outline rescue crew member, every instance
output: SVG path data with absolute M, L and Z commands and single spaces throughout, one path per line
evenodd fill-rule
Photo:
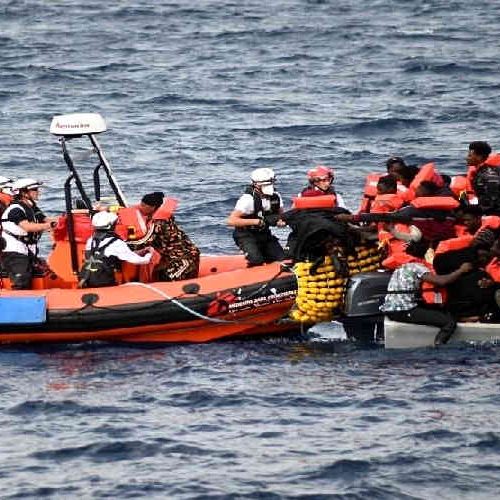
M 283 209 L 283 202 L 281 196 L 275 189 L 275 174 L 271 168 L 257 168 L 251 174 L 251 184 L 239 199 L 227 220 L 227 224 L 235 228 L 233 235 L 236 244 L 244 253 L 249 266 L 255 266 L 270 262 L 284 260 L 284 251 L 278 240 L 271 232 L 269 228 L 270 225 L 284 226 L 286 224 L 280 219 Z
M 80 274 L 80 279 L 79 286 L 82 288 L 112 286 L 117 284 L 115 275 L 115 271 L 120 269 L 122 260 L 134 264 L 148 264 L 152 258 L 153 250 L 148 248 L 136 253 L 130 249 L 127 245 L 114 231 L 119 216 L 114 213 L 103 211 L 99 211 L 92 218 L 92 225 L 94 229 L 94 235 L 87 240 L 86 247 L 85 257 Z
M 388 286 L 388 292 L 383 303 L 380 308 L 391 320 L 402 322 L 436 326 L 440 329 L 434 340 L 435 345 L 445 344 L 456 329 L 456 321 L 449 311 L 421 304 L 421 285 L 425 282 L 442 287 L 454 282 L 462 275 L 469 272 L 472 268 L 471 263 L 464 263 L 457 270 L 445 275 L 435 275 L 429 265 L 425 263 L 424 257 L 429 247 L 429 242 L 424 240 L 410 242 L 405 253 L 410 256 L 409 261 L 396 269 L 390 279 Z
M 337 193 L 333 185 L 334 179 L 334 172 L 331 168 L 321 165 L 312 168 L 307 172 L 308 184 L 301 192 L 298 196 L 306 197 L 328 195 L 333 195 L 334 198 L 332 207 L 337 207 L 346 208 L 343 198 L 339 193 Z
M 14 195 L 12 202 L 2 214 L 2 237 L 5 243 L 5 247 L 2 256 L 2 267 L 8 274 L 13 289 L 30 289 L 33 275 L 37 267 L 45 265 L 38 256 L 38 242 L 43 232 L 51 230 L 56 224 L 56 218 L 47 217 L 36 204 L 39 197 L 39 189 L 43 183 L 31 178 L 21 178 L 14 182 L 11 188 Z

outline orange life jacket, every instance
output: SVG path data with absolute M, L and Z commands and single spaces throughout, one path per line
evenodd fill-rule
M 474 190 L 467 176 L 468 175 L 458 175 L 451 178 L 450 186 L 449 186 L 458 199 L 466 199 L 469 203 L 473 204 L 477 203 L 477 198 L 475 194 Z
M 500 263 L 499 259 L 495 256 L 485 268 L 486 271 L 489 275 L 496 283 L 500 283 Z
M 371 206 L 370 213 L 383 213 L 392 212 L 401 208 L 404 203 L 404 201 L 399 194 L 381 194 L 377 195 L 373 201 Z
M 366 176 L 364 189 L 360 207 L 359 213 L 370 213 L 373 201 L 377 195 L 377 185 L 379 180 L 384 174 L 372 173 Z
M 121 207 L 118 211 L 118 222 L 115 229 L 116 234 L 125 240 L 137 240 L 142 238 L 146 233 L 148 228 L 144 218 L 137 207 L 133 206 L 131 207 Z
M 12 196 L 6 193 L 2 192 L 0 192 L 0 215 L 2 214 L 5 209 L 12 201 Z
M 413 199 L 410 204 L 416 208 L 446 210 L 450 211 L 455 209 L 461 204 L 456 199 L 450 196 L 421 196 Z
M 435 255 L 442 254 L 450 251 L 459 250 L 463 249 L 468 247 L 473 240 L 475 236 L 468 234 L 454 238 L 449 239 L 440 241 L 435 251 Z
M 76 243 L 81 243 L 85 244 L 88 238 L 92 235 L 93 231 L 91 219 L 87 210 L 77 213 L 72 213 L 74 238 Z M 66 213 L 58 217 L 57 223 L 52 232 L 52 237 L 55 242 L 64 241 L 68 241 L 68 236 L 67 221 L 68 217 Z
M 500 216 L 492 215 L 488 215 L 490 216 L 483 216 L 482 219 L 482 223 L 480 228 L 478 232 L 486 228 L 496 230 L 500 228 Z
M 440 174 L 436 170 L 435 165 L 432 161 L 422 166 L 417 174 L 413 180 L 412 180 L 408 189 L 407 200 L 411 201 L 411 200 L 415 198 L 416 189 L 418 188 L 422 181 L 430 181 L 434 183 L 440 187 L 444 186 L 444 182 Z
M 168 198 L 164 200 L 162 205 L 154 212 L 153 216 L 153 220 L 167 220 L 171 218 L 178 205 L 178 201 L 172 198 Z
M 296 197 L 292 198 L 293 203 L 292 208 L 301 210 L 306 209 L 333 208 L 337 206 L 337 200 L 334 194 L 329 195 L 311 196 L 302 197 L 304 196 Z

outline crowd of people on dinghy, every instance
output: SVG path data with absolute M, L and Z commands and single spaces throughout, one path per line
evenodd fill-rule
M 319 165 L 308 172 L 308 184 L 294 200 L 295 207 L 328 207 L 332 219 L 347 225 L 348 231 L 369 239 L 376 239 L 384 255 L 383 268 L 394 271 L 382 309 L 385 314 L 398 321 L 433 325 L 441 328 L 435 343 L 445 343 L 454 331 L 457 320 L 497 322 L 500 318 L 495 296 L 500 279 L 500 154 L 494 152 L 486 141 L 475 141 L 469 144 L 465 173 L 451 177 L 440 172 L 432 161 L 420 167 L 409 165 L 400 157 L 390 157 L 386 163 L 386 171 L 368 175 L 358 213 L 352 213 L 347 210 L 340 194 L 335 190 L 333 169 Z M 290 218 L 283 208 L 282 196 L 275 190 L 275 175 L 271 169 L 256 169 L 252 175 L 252 183 L 238 200 L 228 219 L 228 225 L 235 227 L 234 240 L 247 257 L 249 265 L 259 265 L 267 261 L 294 258 L 292 230 L 286 248 L 282 249 L 268 227 L 289 225 Z M 306 198 L 320 197 L 324 203 L 309 203 Z

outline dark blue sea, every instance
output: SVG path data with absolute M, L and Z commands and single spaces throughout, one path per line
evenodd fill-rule
M 39 204 L 51 215 L 63 211 L 63 183 L 67 173 L 57 139 L 48 133 L 53 115 L 76 112 L 100 112 L 110 131 L 98 137 L 130 203 L 158 189 L 180 200 L 177 220 L 206 254 L 236 251 L 225 220 L 255 167 L 273 166 L 286 202 L 304 186 L 306 170 L 319 163 L 334 167 L 337 187 L 353 210 L 357 208 L 365 174 L 384 169 L 384 160 L 394 154 L 419 165 L 432 159 L 443 173 L 463 173 L 468 142 L 484 139 L 500 150 L 500 6 L 498 2 L 454 0 L 273 0 L 128 0 L 105 2 L 94 0 L 1 0 L 0 11 L 0 175 L 39 178 L 47 182 Z M 327 334 L 299 338 L 143 347 L 98 344 L 0 349 L 0 498 L 83 498 L 276 499 L 280 498 L 405 499 L 486 499 L 499 497 L 500 449 L 500 348 L 489 346 L 468 346 L 395 352 L 335 342 Z

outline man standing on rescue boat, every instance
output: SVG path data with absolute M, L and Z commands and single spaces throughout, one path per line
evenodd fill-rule
M 280 219 L 283 209 L 283 202 L 281 196 L 274 188 L 275 180 L 274 171 L 270 168 L 258 168 L 252 172 L 251 177 L 252 183 L 238 200 L 227 220 L 228 225 L 234 227 L 233 237 L 237 245 L 244 253 L 249 266 L 256 266 L 275 261 L 280 261 L 284 259 L 284 251 L 278 240 L 271 232 L 269 228 L 270 225 L 284 226 L 286 224 Z
M 39 189 L 43 183 L 31 178 L 21 178 L 14 182 L 11 187 L 14 197 L 11 204 L 7 207 L 2 216 L 2 236 L 5 242 L 5 246 L 2 256 L 2 267 L 8 273 L 13 289 L 29 289 L 36 265 L 41 262 L 38 256 L 38 242 L 43 232 L 48 231 L 56 224 L 56 219 L 48 217 L 40 210 L 36 203 L 39 196 Z

